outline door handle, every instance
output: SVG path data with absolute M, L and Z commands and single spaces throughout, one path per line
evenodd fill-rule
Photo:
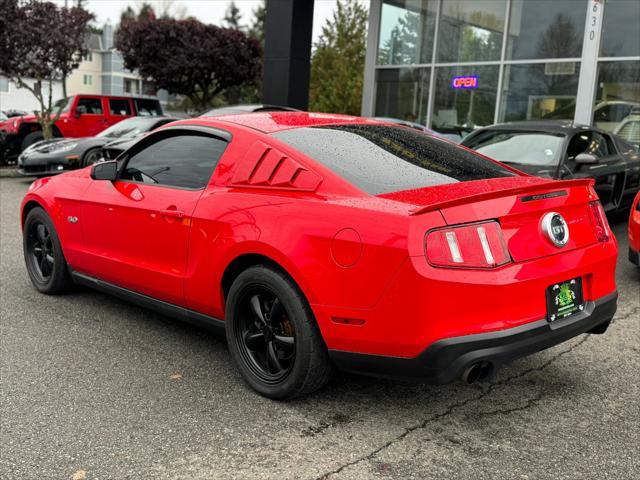
M 159 212 L 163 215 L 168 217 L 177 218 L 183 218 L 184 216 L 184 212 L 176 209 L 166 209 Z

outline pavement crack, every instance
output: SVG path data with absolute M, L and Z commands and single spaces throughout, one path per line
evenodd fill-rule
M 369 460 L 373 460 L 378 454 L 404 439 L 413 432 L 425 428 L 431 423 L 453 414 L 457 410 L 461 409 L 471 403 L 480 401 L 489 395 L 496 388 L 523 377 L 534 372 L 538 372 L 547 368 L 560 358 L 572 352 L 583 344 L 588 341 L 591 336 L 587 334 L 581 339 L 569 348 L 556 354 L 542 364 L 536 367 L 531 367 L 497 382 L 489 384 L 479 395 L 452 404 L 443 412 L 432 415 L 421 422 L 412 426 L 406 428 L 402 433 L 373 450 L 367 454 L 347 463 L 343 464 L 337 468 L 316 478 L 316 480 L 326 480 L 335 475 L 350 467 Z M 479 416 L 486 416 L 510 413 L 525 410 L 533 406 L 542 399 L 542 392 L 533 398 L 528 400 L 526 404 L 522 406 L 515 407 L 483 413 Z M 616 320 L 622 320 L 632 315 L 639 308 L 635 308 L 626 315 L 617 318 Z

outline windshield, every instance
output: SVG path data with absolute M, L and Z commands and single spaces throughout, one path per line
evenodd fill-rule
M 444 140 L 404 127 L 372 125 L 333 125 L 285 130 L 272 135 L 327 167 L 357 187 L 372 195 L 479 179 L 513 176 L 511 171 L 474 153 L 460 148 Z
M 121 121 L 104 130 L 96 136 L 101 137 L 112 138 L 129 137 L 135 137 L 147 132 L 152 129 L 154 125 L 158 122 L 157 118 L 147 118 L 132 118 Z
M 463 143 L 467 146 L 489 157 L 505 163 L 536 166 L 554 166 L 558 164 L 565 136 L 561 134 L 554 134 L 538 132 L 491 130 L 485 131 Z
M 0 112 L 0 121 L 4 121 L 9 119 L 8 118 L 4 113 Z
M 59 110 L 62 112 L 68 112 L 72 103 L 72 101 L 71 101 L 73 97 L 68 97 L 70 98 L 66 98 L 58 100 L 54 103 L 53 111 L 56 112 Z

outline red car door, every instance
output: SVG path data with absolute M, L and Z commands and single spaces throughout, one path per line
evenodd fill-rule
M 109 126 L 105 112 L 105 106 L 102 97 L 96 97 L 80 96 L 77 101 L 74 113 L 74 120 L 76 135 L 78 137 L 88 137 L 96 135 Z
M 114 182 L 99 180 L 93 181 L 86 194 L 83 215 L 85 247 L 81 264 L 86 273 L 114 284 L 178 305 L 184 305 L 183 285 L 187 260 L 187 249 L 192 214 L 227 144 L 227 137 L 188 129 L 167 129 L 151 135 L 135 147 L 121 167 L 118 180 Z

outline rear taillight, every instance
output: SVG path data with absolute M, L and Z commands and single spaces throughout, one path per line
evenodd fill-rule
M 609 228 L 607 220 L 605 214 L 604 210 L 600 201 L 594 201 L 589 203 L 592 224 L 593 224 L 595 232 L 597 238 L 600 242 L 604 242 L 608 241 L 609 237 Z
M 454 268 L 470 268 L 491 269 L 505 264 L 511 261 L 499 224 L 494 221 L 485 222 L 440 229 L 430 231 L 426 237 L 426 253 L 427 259 L 432 266 Z

